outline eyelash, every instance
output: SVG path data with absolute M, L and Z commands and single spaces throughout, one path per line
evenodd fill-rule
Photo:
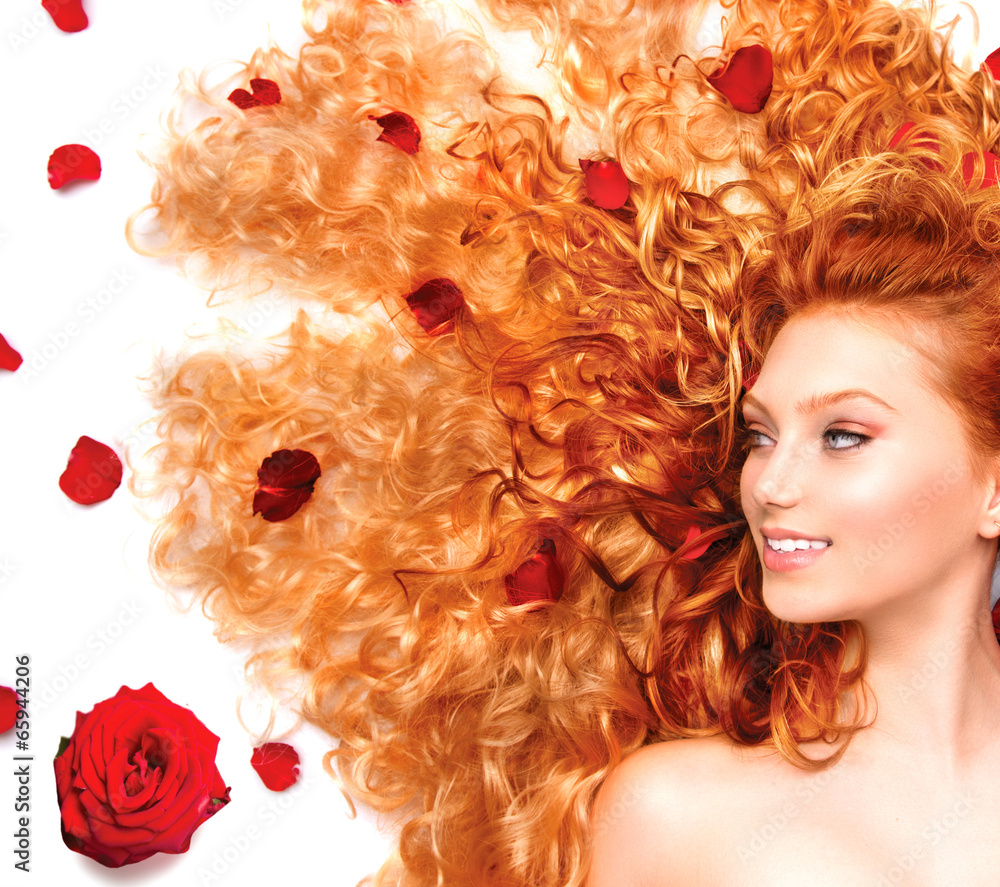
M 829 444 L 830 439 L 835 437 L 852 438 L 855 442 L 847 446 L 829 446 L 825 448 L 835 452 L 858 450 L 872 440 L 869 436 L 845 429 L 831 428 L 824 432 L 823 437 Z M 771 440 L 764 432 L 744 426 L 740 428 L 743 447 L 748 451 L 766 445 L 759 439 L 764 438 Z
M 830 429 L 825 432 L 824 437 L 828 439 L 833 436 L 839 435 L 840 436 L 855 439 L 856 442 L 847 447 L 830 447 L 830 449 L 841 450 L 839 451 L 859 449 L 871 440 L 869 436 L 855 432 L 849 431 L 842 429 Z

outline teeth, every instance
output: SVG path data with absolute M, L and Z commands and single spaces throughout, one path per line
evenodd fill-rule
M 818 550 L 828 547 L 829 543 L 821 540 L 789 539 L 778 540 L 765 537 L 765 541 L 772 550 L 786 552 L 790 552 L 796 550 L 807 550 L 811 549 Z

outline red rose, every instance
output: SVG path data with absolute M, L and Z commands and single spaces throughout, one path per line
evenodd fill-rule
M 87 714 L 78 712 L 75 729 L 60 751 L 54 763 L 63 839 L 67 846 L 111 868 L 138 862 L 156 853 L 186 853 L 193 833 L 202 823 L 229 802 L 229 791 L 214 763 L 219 739 L 189 710 L 171 702 L 150 683 L 138 690 L 123 686 L 115 696 L 99 703 Z
M 761 45 L 743 46 L 733 54 L 726 65 L 720 67 L 708 78 L 710 85 L 724 95 L 736 110 L 745 113 L 757 113 L 762 110 L 771 93 L 773 84 L 773 63 L 771 51 Z

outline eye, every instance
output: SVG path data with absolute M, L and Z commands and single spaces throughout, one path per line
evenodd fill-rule
M 744 448 L 749 450 L 754 449 L 773 446 L 775 442 L 769 435 L 759 429 L 743 426 L 740 430 L 740 434 Z
M 857 449 L 867 443 L 871 438 L 866 435 L 842 429 L 829 429 L 824 433 L 824 438 L 827 442 L 828 448 L 834 450 L 846 450 Z

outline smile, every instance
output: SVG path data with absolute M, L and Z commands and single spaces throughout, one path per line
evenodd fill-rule
M 761 534 L 764 542 L 761 560 L 765 569 L 774 573 L 788 573 L 808 567 L 820 560 L 833 543 L 829 539 L 813 537 L 793 529 L 777 527 L 761 527 Z
M 822 540 L 813 540 L 788 538 L 784 539 L 776 539 L 764 537 L 765 543 L 774 551 L 790 552 L 796 550 L 822 549 L 828 547 L 830 543 Z

